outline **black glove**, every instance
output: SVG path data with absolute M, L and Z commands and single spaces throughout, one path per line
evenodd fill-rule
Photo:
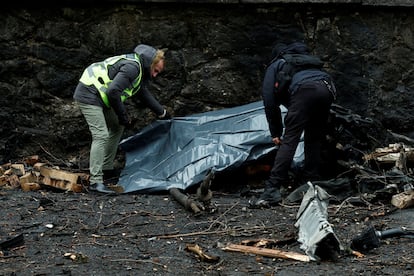
M 119 118 L 119 124 L 124 126 L 126 128 L 130 128 L 132 125 L 130 118 L 126 115 L 125 115 Z

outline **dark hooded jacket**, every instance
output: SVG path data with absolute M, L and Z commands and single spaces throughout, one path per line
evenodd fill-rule
M 127 59 L 122 59 L 110 66 L 107 71 L 109 79 L 113 81 L 109 85 L 106 93 L 111 106 L 117 114 L 120 124 L 127 124 L 129 120 L 125 106 L 121 100 L 121 95 L 124 90 L 132 87 L 134 81 L 142 71 L 141 85 L 139 90 L 136 94 L 140 101 L 144 103 L 149 108 L 158 116 L 162 115 L 164 112 L 164 108 L 148 90 L 148 82 L 151 78 L 150 67 L 154 58 L 157 50 L 148 45 L 140 44 L 134 50 L 135 53 L 139 55 L 141 65 L 137 62 Z M 99 106 L 107 109 L 97 89 L 94 85 L 87 86 L 80 82 L 79 83 L 72 98 L 81 103 Z M 134 56 L 134 54 L 130 54 L 129 55 Z
M 272 59 L 266 70 L 262 87 L 262 96 L 267 120 L 269 125 L 269 129 L 272 137 L 281 137 L 283 132 L 283 125 L 280 105 L 282 105 L 289 109 L 289 103 L 291 98 L 302 84 L 306 82 L 328 79 L 331 77 L 327 73 L 319 69 L 308 69 L 297 72 L 294 76 L 287 92 L 285 93 L 276 93 L 275 91 L 276 75 L 282 68 L 286 61 L 282 58 L 281 59 L 282 54 L 296 53 L 303 54 L 309 54 L 309 49 L 305 44 L 297 42 L 289 45 L 283 44 L 277 44 L 272 51 Z M 293 53 L 291 49 L 295 49 Z

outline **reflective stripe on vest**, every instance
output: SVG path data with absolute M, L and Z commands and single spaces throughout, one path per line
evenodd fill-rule
M 140 88 L 142 75 L 142 67 L 137 54 L 134 54 L 134 56 L 130 55 L 122 55 L 108 58 L 102 62 L 93 63 L 85 69 L 80 79 L 80 82 L 88 86 L 93 85 L 98 90 L 103 101 L 106 106 L 110 108 L 110 103 L 108 97 L 106 93 L 109 86 L 112 81 L 108 76 L 108 70 L 110 66 L 123 59 L 133 61 L 138 63 L 140 70 L 138 77 L 133 81 L 132 86 L 127 88 L 122 91 L 121 97 L 121 101 L 124 102 L 128 98 L 132 96 L 138 92 Z

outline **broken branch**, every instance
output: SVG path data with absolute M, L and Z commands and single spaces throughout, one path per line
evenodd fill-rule
M 201 212 L 200 208 L 198 207 L 196 203 L 187 196 L 179 191 L 177 188 L 172 188 L 168 190 L 173 197 L 173 198 L 177 200 L 180 204 L 184 206 L 186 210 L 190 210 L 197 214 Z

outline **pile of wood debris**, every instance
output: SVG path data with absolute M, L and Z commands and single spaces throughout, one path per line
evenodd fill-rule
M 20 188 L 24 191 L 33 191 L 45 188 L 50 188 L 65 191 L 82 192 L 89 183 L 89 175 L 85 173 L 74 172 L 70 172 L 66 170 L 63 170 L 57 167 L 51 166 L 46 163 L 39 162 L 39 157 L 36 155 L 25 158 L 22 163 L 8 163 L 0 166 L 0 187 L 7 189 L 15 189 Z
M 377 163 L 381 165 L 387 164 L 393 166 L 402 172 L 407 175 L 413 174 L 412 167 L 409 166 L 410 163 L 414 165 L 414 148 L 401 143 L 388 144 L 390 146 L 382 148 L 377 148 L 373 153 L 367 154 L 363 157 L 365 161 L 372 161 Z M 407 183 L 401 192 L 396 194 L 392 198 L 391 203 L 395 206 L 401 209 L 411 207 L 409 206 L 414 206 L 414 183 Z
M 388 144 L 390 145 L 387 147 L 374 149 L 376 150 L 370 154 L 366 154 L 363 158 L 367 161 L 375 161 L 379 163 L 388 164 L 393 164 L 399 169 L 405 173 L 412 173 L 406 163 L 413 162 L 414 164 L 414 148 L 401 143 Z

